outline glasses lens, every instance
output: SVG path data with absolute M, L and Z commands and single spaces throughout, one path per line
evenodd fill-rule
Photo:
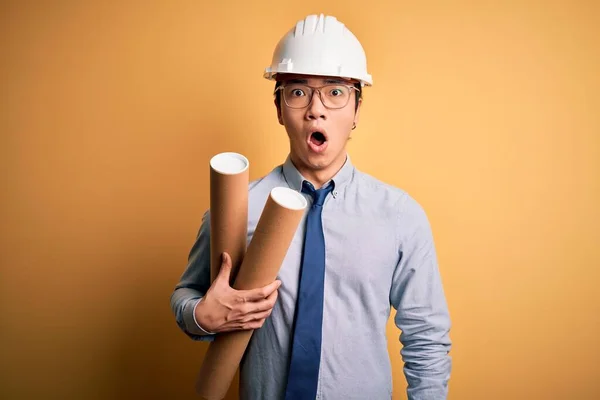
M 345 106 L 348 102 L 350 95 L 350 90 L 348 87 L 341 85 L 328 85 L 321 88 L 322 98 L 325 106 L 331 108 L 341 108 Z
M 292 108 L 305 108 L 310 104 L 312 96 L 313 90 L 311 87 L 300 84 L 290 84 L 284 86 L 283 91 L 284 99 L 287 105 Z M 327 85 L 319 89 L 321 96 L 321 100 L 327 108 L 342 108 L 346 106 L 349 100 L 351 88 L 341 85 Z
M 301 108 L 305 107 L 309 104 L 312 92 L 308 86 L 296 84 L 285 85 L 283 92 L 285 101 L 288 106 L 292 108 Z

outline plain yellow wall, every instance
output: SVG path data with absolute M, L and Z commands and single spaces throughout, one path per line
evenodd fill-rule
M 182 272 L 208 199 L 208 159 L 220 151 L 240 151 L 251 160 L 251 179 L 260 177 L 284 160 L 288 150 L 284 129 L 278 125 L 272 99 L 273 84 L 261 78 L 277 40 L 299 19 L 310 13 L 331 13 L 347 24 L 364 44 L 375 86 L 366 90 L 361 122 L 348 148 L 357 167 L 408 191 L 425 207 L 432 224 L 453 323 L 453 371 L 450 387 L 450 400 L 543 399 L 600 399 L 598 330 L 600 326 L 599 253 L 600 197 L 600 2 L 588 1 L 423 2 L 415 1 L 306 1 L 293 3 L 229 1 L 129 2 L 2 2 L 0 20 L 0 113 L 2 180 L 2 233 L 0 290 L 0 399 L 193 399 L 193 381 L 207 345 L 193 342 L 177 329 L 169 307 L 169 295 Z M 389 334 L 396 399 L 406 398 L 397 331 L 390 323 Z

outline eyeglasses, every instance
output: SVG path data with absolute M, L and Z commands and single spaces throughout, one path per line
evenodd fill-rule
M 285 84 L 276 88 L 275 93 L 281 89 L 285 103 L 289 108 L 300 109 L 308 107 L 312 102 L 314 91 L 319 92 L 319 97 L 324 106 L 329 109 L 337 109 L 344 108 L 348 103 L 353 90 L 359 91 L 356 87 L 348 85 L 338 84 L 334 84 L 317 87 L 313 87 L 302 84 Z

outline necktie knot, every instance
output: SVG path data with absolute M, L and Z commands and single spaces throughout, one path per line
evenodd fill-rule
M 306 193 L 311 195 L 313 199 L 313 205 L 319 206 L 323 206 L 325 200 L 328 194 L 333 190 L 334 184 L 330 184 L 326 187 L 317 190 L 311 183 L 307 181 L 303 181 L 302 188 L 302 193 Z

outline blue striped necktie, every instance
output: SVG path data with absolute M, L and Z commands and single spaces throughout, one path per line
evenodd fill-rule
M 316 396 L 321 352 L 324 286 L 325 268 L 325 247 L 321 215 L 326 196 L 330 193 L 335 185 L 331 184 L 317 191 L 311 183 L 304 181 L 302 191 L 309 194 L 313 197 L 313 203 L 308 213 L 306 223 L 306 229 L 295 318 L 291 360 L 286 390 L 285 400 L 314 400 Z

